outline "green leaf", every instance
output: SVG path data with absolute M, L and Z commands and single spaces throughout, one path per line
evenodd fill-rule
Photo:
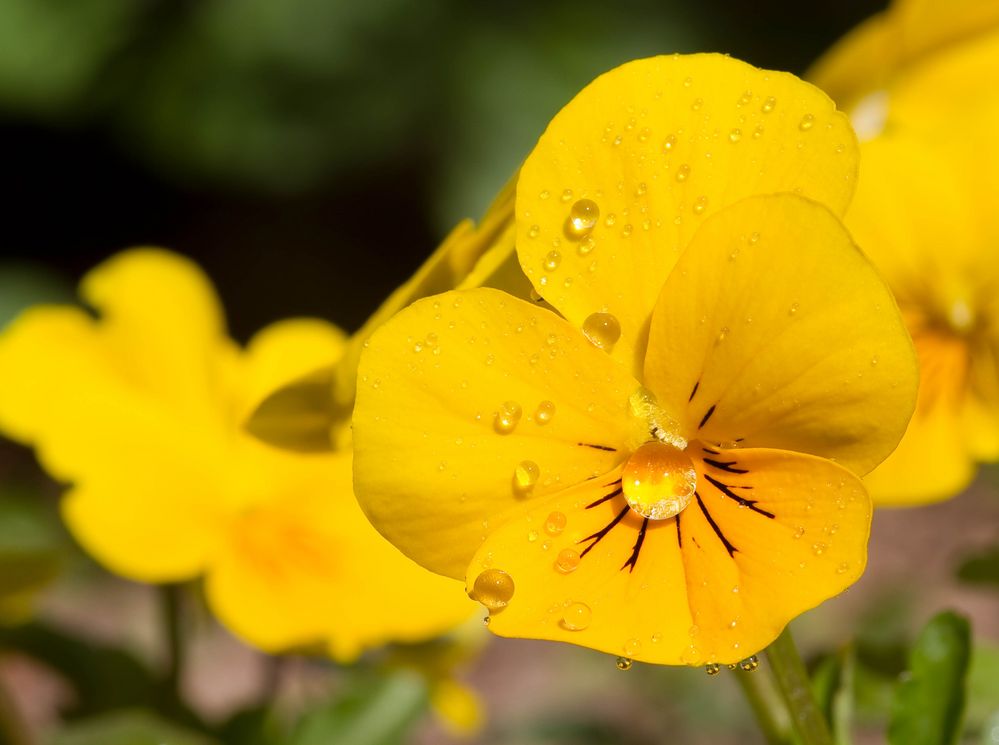
M 0 330 L 4 327 L 22 311 L 29 306 L 41 303 L 75 303 L 76 299 L 73 289 L 65 280 L 42 266 L 30 263 L 6 262 L 0 264 Z
M 986 723 L 999 709 L 999 645 L 992 643 L 977 643 L 974 647 L 971 663 L 967 678 L 967 708 L 965 717 L 966 725 L 969 730 L 985 730 L 989 729 Z M 999 720 L 994 724 L 999 725 Z M 994 742 L 999 743 L 999 738 Z
M 33 596 L 56 578 L 62 565 L 66 545 L 55 517 L 47 511 L 39 500 L 3 494 L 0 498 L 0 619 L 16 621 L 30 608 Z
M 944 612 L 934 617 L 921 632 L 909 656 L 909 669 L 896 690 L 888 734 L 891 745 L 952 745 L 958 737 L 965 703 L 965 680 L 970 658 L 970 625 L 966 619 L 952 612 Z
M 326 745 L 342 743 L 352 745 L 402 745 L 412 724 L 427 710 L 428 694 L 425 682 L 418 675 L 409 673 L 398 673 L 386 678 L 360 678 L 351 681 L 345 694 L 327 706 L 310 713 L 300 720 L 289 745 Z
M 57 733 L 47 741 L 47 745 L 216 745 L 216 741 L 158 718 L 153 713 L 137 710 L 109 714 L 76 723 Z
M 958 578 L 969 583 L 999 585 L 999 545 L 979 554 L 968 558 L 962 562 L 957 571 Z

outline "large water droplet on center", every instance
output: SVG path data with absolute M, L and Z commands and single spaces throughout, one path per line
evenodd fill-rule
M 491 612 L 498 611 L 506 607 L 514 593 L 514 581 L 507 572 L 497 569 L 491 568 L 480 573 L 475 579 L 470 597 L 484 606 Z
M 692 460 L 685 452 L 669 444 L 653 441 L 640 446 L 629 458 L 623 472 L 623 493 L 631 509 L 644 517 L 654 520 L 664 520 L 679 514 L 689 503 L 694 494 L 697 479 Z

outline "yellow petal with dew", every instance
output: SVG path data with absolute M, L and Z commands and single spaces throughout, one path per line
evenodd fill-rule
M 842 467 L 821 458 L 779 450 L 753 449 L 721 450 L 697 442 L 702 457 L 695 459 L 698 470 L 698 500 L 680 515 L 683 557 L 694 630 L 689 643 L 709 662 L 732 663 L 762 650 L 778 636 L 786 624 L 803 612 L 836 595 L 854 583 L 865 570 L 872 504 L 859 479 Z
M 660 57 L 635 61 L 608 72 L 589 85 L 554 118 L 523 167 L 517 189 L 517 250 L 524 271 L 538 293 L 580 329 L 593 313 L 610 313 L 620 320 L 621 333 L 611 353 L 639 374 L 648 331 L 649 318 L 663 283 L 682 250 L 706 218 L 726 206 L 753 194 L 796 191 L 827 205 L 841 215 L 852 197 L 857 166 L 856 140 L 848 122 L 823 92 L 787 73 L 765 71 L 719 54 Z
M 792 450 L 832 458 L 859 474 L 867 473 L 895 447 L 913 410 L 917 384 L 916 359 L 900 314 L 886 285 L 834 215 L 822 206 L 791 194 L 750 198 L 725 209 L 704 223 L 664 286 L 654 315 L 644 378 L 662 406 L 680 422 L 683 438 Z
M 513 254 L 512 223 L 516 174 L 503 188 L 487 211 L 479 227 L 470 220 L 460 222 L 410 279 L 394 291 L 365 323 L 363 327 L 351 337 L 337 371 L 334 387 L 334 403 L 348 411 L 354 402 L 357 365 L 364 344 L 374 331 L 403 308 L 418 299 L 460 287 L 478 286 L 469 281 L 474 270 L 476 282 L 486 283 L 497 268 L 504 264 L 504 258 Z M 486 266 L 479 268 L 480 258 Z
M 694 442 L 689 450 L 698 475 L 697 497 L 678 516 L 664 520 L 645 520 L 628 506 L 621 492 L 620 472 L 559 493 L 528 507 L 489 536 L 468 568 L 467 589 L 491 610 L 489 628 L 500 635 L 567 641 L 632 659 L 661 664 L 735 663 L 755 653 L 771 642 L 790 619 L 848 587 L 864 569 L 871 505 L 858 479 L 840 466 L 812 456 L 769 450 L 722 451 Z M 508 596 L 500 607 L 482 589 L 497 572 L 506 573 Z
M 502 636 L 535 638 L 567 642 L 634 659 L 665 664 L 698 664 L 701 659 L 684 659 L 692 623 L 675 520 L 650 521 L 642 535 L 643 518 L 628 507 L 621 493 L 621 470 L 617 470 L 523 506 L 521 513 L 490 533 L 468 567 L 466 582 L 469 593 L 490 609 L 489 629 Z M 490 586 L 512 588 L 501 607 L 488 592 Z M 499 571 L 509 579 L 505 585 L 490 581 Z
M 608 470 L 621 460 L 625 448 L 644 423 L 629 418 L 629 399 L 639 383 L 556 314 L 489 288 L 447 293 L 416 302 L 374 333 L 361 360 L 354 426 L 356 492 L 364 509 L 377 528 L 407 555 L 434 571 L 460 579 L 478 545 L 503 514 L 528 499 L 539 497 Z

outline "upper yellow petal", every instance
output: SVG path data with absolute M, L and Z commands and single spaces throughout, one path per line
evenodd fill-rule
M 885 458 L 900 439 L 915 403 L 917 376 L 915 356 L 903 322 L 886 285 L 840 223 L 826 208 L 795 195 L 750 198 L 723 210 L 705 222 L 665 284 L 654 315 L 644 381 L 657 394 L 659 403 L 681 423 L 681 436 L 750 447 L 773 447 L 829 457 L 861 475 Z
M 705 217 L 749 195 L 795 191 L 823 203 L 841 215 L 852 197 L 857 163 L 855 138 L 848 122 L 823 92 L 787 73 L 764 71 L 725 56 L 707 55 L 659 57 L 635 61 L 608 72 L 591 83 L 556 116 L 523 166 L 517 190 L 517 249 L 524 271 L 538 292 L 578 328 L 595 312 L 609 312 L 621 322 L 621 336 L 612 353 L 639 374 L 652 309 L 664 280 Z
M 361 360 L 354 428 L 356 494 L 375 526 L 401 550 L 431 570 L 461 578 L 471 556 L 489 529 L 527 496 L 541 496 L 608 470 L 623 457 L 621 452 L 641 424 L 628 418 L 629 397 L 639 386 L 629 374 L 554 313 L 494 290 L 484 288 L 444 294 L 416 302 L 374 333 Z

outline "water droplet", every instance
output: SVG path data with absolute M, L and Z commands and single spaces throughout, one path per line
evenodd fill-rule
M 534 461 L 524 460 L 519 463 L 514 470 L 514 482 L 517 490 L 523 493 L 529 492 L 536 484 L 540 477 L 540 467 Z
M 630 638 L 624 643 L 623 648 L 624 656 L 630 658 L 635 657 L 641 649 L 641 643 L 638 639 Z
M 565 610 L 562 615 L 561 622 L 561 626 L 568 631 L 582 631 L 588 627 L 592 618 L 592 612 L 589 606 L 581 602 L 572 602 Z
M 729 141 L 733 143 L 737 143 L 741 140 L 742 134 L 741 129 L 737 128 L 733 128 L 729 134 Z
M 480 573 L 475 579 L 470 597 L 484 606 L 491 612 L 501 610 L 507 606 L 514 593 L 514 583 L 512 578 L 507 572 L 494 568 L 490 568 Z
M 545 531 L 550 535 L 555 536 L 561 533 L 565 528 L 567 521 L 566 515 L 558 511 L 551 512 L 546 520 Z M 532 531 L 537 537 L 536 531 Z
M 752 672 L 757 670 L 759 666 L 759 661 L 757 655 L 753 655 L 739 662 L 739 667 L 746 672 Z
M 640 182 L 637 186 L 635 192 L 635 196 L 638 197 L 644 196 L 647 192 L 647 186 L 646 182 Z
M 586 235 L 580 242 L 577 247 L 577 251 L 581 256 L 585 256 L 592 252 L 596 245 L 595 241 L 592 235 Z
M 849 564 L 846 562 L 841 562 L 837 568 L 837 574 L 845 574 L 849 569 Z
M 691 87 L 692 83 L 692 77 L 686 77 L 683 82 L 683 86 L 687 88 Z
M 608 227 L 613 227 L 616 222 L 616 217 L 615 213 L 609 213 L 605 219 L 605 225 Z
M 713 676 L 718 674 L 721 670 L 721 666 L 717 663 L 710 663 L 705 666 L 705 671 L 709 676 Z
M 487 627 L 490 625 L 491 620 L 491 616 L 487 616 L 483 618 L 483 625 Z
M 793 539 L 799 539 L 804 536 L 806 530 L 804 526 L 797 526 L 793 534 Z
M 789 307 L 788 314 L 793 316 L 798 312 L 799 308 L 799 303 L 795 302 Z
M 533 543 L 537 541 L 539 537 L 538 531 L 533 529 L 528 531 L 528 541 Z
M 765 130 L 764 126 L 762 125 L 757 125 L 754 129 L 752 137 L 758 140 L 764 134 Z
M 692 460 L 681 450 L 669 444 L 655 441 L 643 444 L 631 455 L 626 463 L 622 476 L 623 493 L 631 509 L 642 516 L 654 520 L 664 520 L 679 514 L 690 502 L 695 490 L 697 478 Z
M 618 670 L 625 671 L 630 670 L 633 665 L 632 659 L 625 657 L 618 657 L 616 660 L 616 667 Z
M 517 402 L 511 401 L 507 401 L 502 404 L 499 412 L 494 415 L 494 428 L 497 433 L 502 434 L 510 434 L 517 427 L 522 415 L 522 411 L 521 407 Z
M 771 96 L 767 97 L 761 106 L 761 111 L 766 114 L 771 113 L 774 109 L 777 102 L 775 97 Z
M 540 192 L 539 197 L 542 200 L 546 200 L 550 197 L 550 193 L 548 190 L 544 190 Z
M 746 90 L 742 95 L 738 101 L 736 105 L 743 106 L 751 102 L 753 94 L 751 90 Z
M 553 402 L 546 400 L 539 403 L 534 415 L 534 420 L 537 425 L 545 425 L 549 423 L 554 415 L 556 408 Z
M 675 147 L 677 140 L 676 135 L 670 134 L 665 138 L 663 146 L 665 151 L 670 151 Z
M 561 253 L 556 250 L 552 250 L 546 255 L 543 266 L 546 271 L 553 271 L 558 268 L 561 261 Z
M 563 549 L 558 555 L 554 564 L 555 569 L 561 573 L 568 574 L 576 570 L 581 560 L 578 552 L 571 549 Z
M 638 136 L 638 140 L 643 143 L 647 141 L 651 135 L 651 131 L 649 127 L 644 127 L 641 131 Z
M 573 191 L 570 189 L 565 189 L 562 193 L 560 198 L 563 203 L 569 202 L 573 197 Z
M 595 346 L 601 349 L 610 350 L 621 336 L 621 324 L 613 314 L 598 312 L 590 315 L 584 320 L 582 331 L 585 337 Z
M 597 223 L 600 214 L 599 207 L 593 200 L 587 199 L 580 199 L 573 204 L 570 210 L 569 217 L 569 224 L 570 232 L 575 236 L 582 236 L 592 230 Z
M 820 556 L 824 553 L 828 546 L 825 543 L 817 542 L 812 545 L 812 551 L 815 556 Z
M 693 212 L 698 215 L 703 214 L 707 206 L 708 201 L 707 197 L 702 195 L 697 198 L 693 206 Z
M 675 177 L 678 182 L 682 182 L 686 181 L 690 174 L 691 169 L 688 164 L 681 164 L 678 169 Z
M 799 123 L 799 129 L 802 131 L 807 131 L 811 129 L 814 125 L 814 115 L 809 113 L 804 115 Z
M 539 235 L 540 231 L 540 226 L 536 225 L 531 225 L 528 231 L 528 238 L 535 239 Z
M 691 103 L 691 108 L 693 111 L 697 111 L 701 109 L 703 104 L 703 98 L 697 98 Z
M 630 236 L 632 232 L 633 228 L 630 223 L 624 225 L 622 229 L 622 237 L 626 238 Z

